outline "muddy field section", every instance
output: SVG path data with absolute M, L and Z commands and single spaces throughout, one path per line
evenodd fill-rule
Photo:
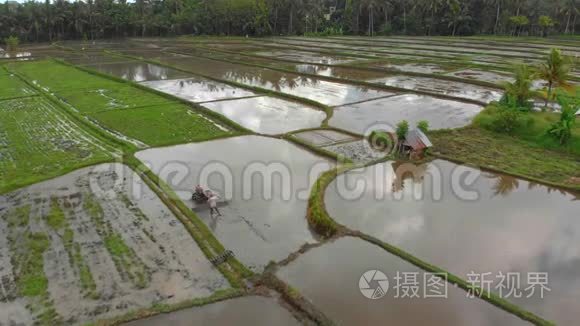
M 373 148 L 368 141 L 359 136 L 332 129 L 317 129 L 294 133 L 292 136 L 301 141 L 307 143 L 324 151 L 332 153 L 340 159 L 346 159 L 356 163 L 366 163 L 384 157 L 389 153 L 389 149 L 381 149 Z
M 229 284 L 205 257 L 185 228 L 150 189 L 128 168 L 119 164 L 106 164 L 79 170 L 56 179 L 31 186 L 0 197 L 0 321 L 7 324 L 80 324 L 113 317 L 141 308 L 148 308 L 155 304 L 171 304 L 194 298 L 208 297 L 217 290 L 228 288 Z
M 300 248 L 303 244 L 316 242 L 305 217 L 310 190 L 320 173 L 329 169 L 333 163 L 287 141 L 268 137 L 256 136 L 241 136 L 226 139 L 161 148 L 149 149 L 139 152 L 135 155 L 145 164 L 151 166 L 152 171 L 161 177 L 178 195 L 207 225 L 225 247 L 233 252 L 239 260 L 252 270 L 259 272 L 271 261 L 279 261 Z M 199 183 L 218 193 L 221 198 L 218 207 L 223 216 L 211 215 L 206 204 L 198 205 L 191 199 L 193 189 Z

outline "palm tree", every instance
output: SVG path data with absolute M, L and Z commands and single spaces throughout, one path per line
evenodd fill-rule
M 430 23 L 428 29 L 427 35 L 431 35 L 431 32 L 433 28 L 435 20 L 435 15 L 440 9 L 443 3 L 443 0 L 431 0 L 426 3 L 428 3 L 427 7 L 430 12 Z
M 503 0 L 486 0 L 487 3 L 491 5 L 495 6 L 495 19 L 493 31 L 494 35 L 497 35 L 498 31 L 499 23 L 500 20 L 501 6 L 503 2 Z
M 552 96 L 552 91 L 554 87 L 568 86 L 569 75 L 571 68 L 570 60 L 561 54 L 560 49 L 552 49 L 545 63 L 541 64 L 538 70 L 538 76 L 542 79 L 548 82 L 548 88 L 545 103 L 545 107 L 547 107 L 548 103 Z
M 364 0 L 364 6 L 367 8 L 368 12 L 368 35 L 372 37 L 374 33 L 374 9 L 377 5 L 377 0 Z
M 384 14 L 385 21 L 385 25 L 389 24 L 389 10 L 392 6 L 391 0 L 383 0 L 380 5 L 380 7 L 382 10 Z
M 504 83 L 504 88 L 505 88 L 507 97 L 514 99 L 519 107 L 526 107 L 528 104 L 528 100 L 532 97 L 534 93 L 531 89 L 532 83 L 533 71 L 530 67 L 525 64 L 521 64 L 515 68 L 515 79 L 513 83 L 507 82 Z
M 570 30 L 570 23 L 571 17 L 572 15 L 576 15 L 578 11 L 577 4 L 577 0 L 566 0 L 565 3 L 563 10 L 567 18 L 566 21 L 566 25 L 564 33 L 568 34 Z

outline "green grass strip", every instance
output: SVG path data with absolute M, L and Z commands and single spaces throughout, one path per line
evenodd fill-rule
M 100 326 L 111 326 L 124 324 L 132 321 L 152 317 L 156 315 L 163 314 L 195 307 L 199 307 L 205 305 L 240 297 L 246 294 L 244 291 L 237 289 L 228 289 L 224 290 L 218 290 L 209 297 L 192 299 L 169 305 L 167 304 L 156 304 L 151 307 L 132 311 L 121 316 L 106 320 L 101 320 L 94 323 L 85 324 L 87 326 L 91 325 Z
M 472 293 L 482 299 L 505 311 L 517 316 L 524 320 L 540 326 L 556 325 L 554 323 L 546 320 L 533 313 L 526 310 L 502 298 L 497 294 L 475 286 L 455 275 L 438 267 L 428 263 L 395 246 L 389 244 L 371 236 L 358 232 L 353 232 L 353 235 L 378 246 L 390 253 L 412 264 L 425 271 L 432 273 L 442 278 L 448 282 L 470 293 Z

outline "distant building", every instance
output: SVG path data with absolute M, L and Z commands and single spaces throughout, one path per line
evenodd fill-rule
M 420 157 L 424 154 L 425 150 L 433 146 L 433 145 L 429 139 L 421 130 L 417 129 L 412 129 L 407 132 L 405 139 L 402 144 L 401 151 L 411 157 Z

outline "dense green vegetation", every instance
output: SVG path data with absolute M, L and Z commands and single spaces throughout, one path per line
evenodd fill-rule
M 199 141 L 232 134 L 221 129 L 209 119 L 197 112 L 193 112 L 192 108 L 180 102 L 136 87 L 128 83 L 124 83 L 109 79 L 82 71 L 70 66 L 50 61 L 37 61 L 39 62 L 14 64 L 9 67 L 28 79 L 33 81 L 41 87 L 50 89 L 56 96 L 72 106 L 77 111 L 89 117 L 105 128 L 116 131 L 124 135 L 140 141 L 148 145 L 156 146 L 195 141 Z
M 118 131 L 127 136 L 141 141 L 147 144 L 159 146 L 187 142 L 201 141 L 221 136 L 229 135 L 229 132 L 223 131 L 206 118 L 199 113 L 190 111 L 185 105 L 179 104 L 167 104 L 152 107 L 128 110 L 115 110 L 97 113 L 93 115 L 99 122 L 108 127 Z
M 552 50 L 545 63 L 536 69 L 523 65 L 516 67 L 514 81 L 505 85 L 506 91 L 501 101 L 492 103 L 476 116 L 471 127 L 458 130 L 442 131 L 432 133 L 436 154 L 450 159 L 493 169 L 532 179 L 573 188 L 580 188 L 576 180 L 580 175 L 580 162 L 577 157 L 580 153 L 580 126 L 576 122 L 577 118 L 575 114 L 580 108 L 580 101 L 574 90 L 569 90 L 567 81 L 570 66 L 557 50 Z M 549 82 L 546 98 L 550 98 L 554 88 L 561 108 L 561 113 L 545 110 L 538 112 L 532 110 L 531 98 L 536 92 L 531 90 L 532 78 L 538 77 Z
M 562 185 L 572 188 L 580 189 L 574 178 L 580 177 L 580 162 L 578 156 L 546 149 L 531 142 L 504 134 L 488 131 L 484 129 L 475 127 L 460 129 L 431 132 L 429 136 L 434 145 L 434 155 L 460 162 L 479 166 L 554 185 Z
M 22 186 L 57 176 L 84 166 L 111 160 L 113 156 L 100 141 L 81 128 L 51 103 L 40 97 L 29 97 L 20 99 L 0 100 L 0 194 Z
M 66 39 L 92 39 L 112 37 L 143 36 L 162 36 L 184 34 L 243 35 L 269 35 L 292 34 L 327 35 L 354 34 L 458 35 L 487 34 L 528 35 L 545 36 L 551 33 L 574 34 L 578 27 L 578 3 L 574 0 L 519 0 L 515 1 L 495 0 L 266 0 L 156 0 L 150 1 L 138 0 L 134 2 L 104 0 L 74 1 L 57 0 L 52 2 L 27 2 L 22 4 L 7 2 L 0 4 L 0 39 L 17 36 L 26 41 L 50 41 Z
M 29 87 L 17 77 L 9 74 L 1 68 L 0 70 L 0 100 L 5 100 L 7 99 L 34 95 L 35 91 Z

